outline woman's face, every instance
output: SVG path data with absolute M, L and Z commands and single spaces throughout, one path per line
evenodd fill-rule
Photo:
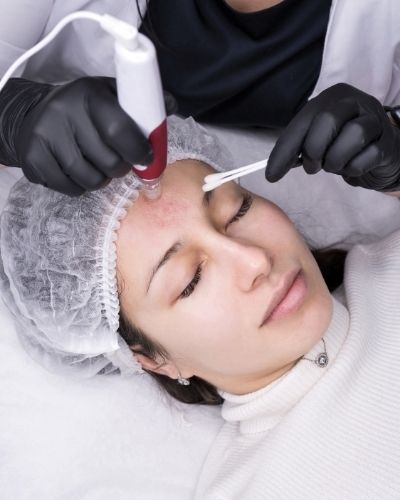
M 277 206 L 245 191 L 232 182 L 223 185 L 207 195 L 201 189 L 204 176 L 214 171 L 203 163 L 192 160 L 181 160 L 164 172 L 162 197 L 156 201 L 148 201 L 142 196 L 130 208 L 119 229 L 117 243 L 117 261 L 121 306 L 127 319 L 168 351 L 168 361 L 158 371 L 174 378 L 199 376 L 220 389 L 238 394 L 250 392 L 266 385 L 289 369 L 321 339 L 330 321 L 332 307 L 330 295 L 312 255 L 293 225 Z M 139 356 L 147 368 L 144 357 Z

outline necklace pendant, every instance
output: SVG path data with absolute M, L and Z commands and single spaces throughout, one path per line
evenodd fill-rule
M 326 352 L 323 352 L 318 355 L 315 360 L 315 364 L 319 367 L 323 368 L 326 367 L 329 361 L 329 360 L 328 356 Z

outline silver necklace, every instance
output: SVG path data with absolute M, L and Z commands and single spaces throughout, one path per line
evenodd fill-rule
M 324 347 L 324 351 L 316 355 L 315 359 L 305 358 L 303 355 L 302 359 L 307 360 L 313 363 L 317 366 L 321 368 L 323 368 L 327 366 L 329 361 L 329 359 L 328 355 L 326 351 L 326 346 L 324 338 L 320 339 L 322 340 Z

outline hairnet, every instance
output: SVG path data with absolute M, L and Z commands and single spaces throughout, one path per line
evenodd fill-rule
M 138 195 L 138 183 L 136 177 L 131 173 L 122 178 L 114 179 L 103 189 L 73 198 L 29 182 L 23 177 L 12 189 L 0 220 L 0 283 L 3 300 L 14 315 L 20 339 L 29 354 L 48 369 L 59 372 L 66 371 L 85 377 L 100 373 L 120 372 L 130 374 L 141 370 L 130 350 L 118 333 L 119 319 L 119 304 L 116 275 L 116 232 L 123 217 Z M 168 120 L 168 164 L 186 158 L 202 160 L 218 170 L 229 169 L 231 162 L 230 153 L 209 133 L 190 118 L 185 120 L 171 116 Z

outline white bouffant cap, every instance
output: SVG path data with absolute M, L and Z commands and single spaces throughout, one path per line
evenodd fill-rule
M 19 337 L 29 354 L 49 370 L 71 373 L 85 378 L 99 373 L 119 372 L 125 374 L 142 371 L 130 350 L 118 333 L 119 321 L 119 304 L 116 275 L 116 232 L 128 209 L 138 196 L 138 183 L 136 177 L 131 173 L 122 178 L 114 179 L 103 189 L 73 198 L 29 182 L 24 177 L 13 187 L 0 219 L 0 247 L 1 251 L 0 282 L 2 298 L 15 317 Z M 185 120 L 172 116 L 168 120 L 168 164 L 183 159 L 199 159 L 219 170 L 229 169 L 232 160 L 229 152 L 219 143 L 218 139 L 190 118 Z

